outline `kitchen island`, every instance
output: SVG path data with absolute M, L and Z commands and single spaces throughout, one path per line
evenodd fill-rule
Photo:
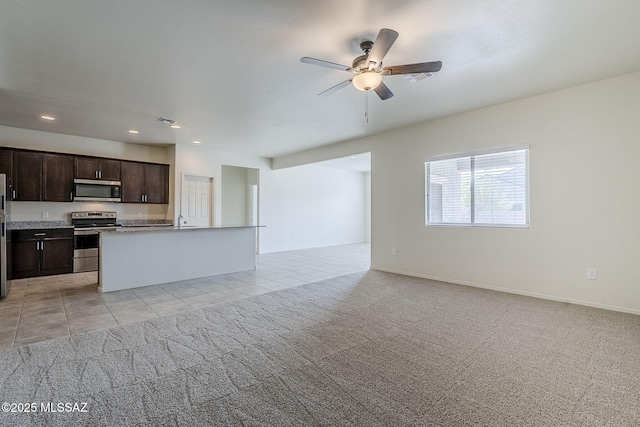
M 220 227 L 160 227 L 126 227 L 100 232 L 100 260 L 99 275 L 100 291 L 107 292 L 158 284 L 255 269 L 256 265 L 256 226 Z

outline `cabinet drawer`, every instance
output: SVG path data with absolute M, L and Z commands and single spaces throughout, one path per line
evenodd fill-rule
M 12 241 L 35 240 L 39 240 L 57 238 L 73 238 L 73 228 L 61 228 L 59 229 L 40 229 L 18 230 L 12 230 Z

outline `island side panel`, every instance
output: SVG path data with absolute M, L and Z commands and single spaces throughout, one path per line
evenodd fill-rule
M 256 233 L 255 228 L 224 228 L 222 229 L 197 229 L 145 232 L 113 232 L 101 233 L 100 262 L 99 274 L 101 291 L 106 292 L 183 280 L 255 269 L 256 264 L 255 243 Z

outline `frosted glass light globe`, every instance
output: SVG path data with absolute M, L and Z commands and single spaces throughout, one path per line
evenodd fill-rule
M 352 78 L 352 83 L 356 89 L 363 91 L 367 91 L 372 90 L 378 87 L 382 81 L 382 74 L 377 72 L 371 71 L 365 71 Z

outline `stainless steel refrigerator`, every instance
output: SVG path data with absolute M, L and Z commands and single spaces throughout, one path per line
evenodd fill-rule
M 8 261 L 7 246 L 7 223 L 9 219 L 9 201 L 7 197 L 8 190 L 7 185 L 7 179 L 5 174 L 0 174 L 0 298 L 6 297 L 10 289 L 10 283 L 7 278 Z

